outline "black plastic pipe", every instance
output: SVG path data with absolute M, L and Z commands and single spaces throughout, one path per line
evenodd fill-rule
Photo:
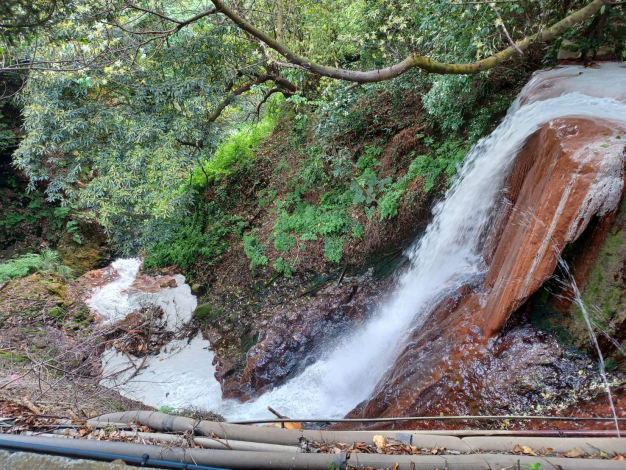
M 54 455 L 77 459 L 84 459 L 108 462 L 116 460 L 122 460 L 127 464 L 142 467 L 148 467 L 177 470 L 179 469 L 186 470 L 229 470 L 226 469 L 186 463 L 174 462 L 150 458 L 148 454 L 144 454 L 143 457 L 137 457 L 111 453 L 68 448 L 51 445 L 11 441 L 0 439 L 0 449 L 16 452 L 29 452 L 33 453 Z

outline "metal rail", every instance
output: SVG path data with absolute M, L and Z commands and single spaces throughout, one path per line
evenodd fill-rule
M 281 418 L 234 421 L 229 421 L 228 424 L 242 424 L 285 423 L 303 422 L 312 423 L 359 423 L 382 422 L 416 421 L 467 420 L 535 420 L 558 421 L 607 421 L 614 422 L 616 418 L 610 417 L 578 417 L 544 416 L 494 415 L 468 416 L 432 416 L 410 417 L 370 418 L 319 418 L 315 419 L 309 418 Z M 626 418 L 617 418 L 618 421 L 626 421 Z

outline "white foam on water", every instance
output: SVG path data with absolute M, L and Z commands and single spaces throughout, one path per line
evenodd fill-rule
M 117 259 L 111 266 L 117 273 L 118 277 L 113 281 L 97 289 L 86 303 L 102 320 L 103 324 L 113 324 L 126 318 L 128 314 L 135 312 L 144 307 L 150 305 L 161 307 L 164 313 L 163 321 L 167 326 L 168 330 L 175 331 L 179 329 L 189 321 L 197 305 L 197 298 L 192 294 L 190 286 L 185 283 L 185 278 L 182 274 L 173 276 L 177 283 L 176 287 L 161 288 L 156 292 L 147 292 L 130 288 L 136 279 L 143 261 L 139 258 Z
M 198 336 L 190 341 L 184 340 L 173 341 L 157 356 L 149 356 L 140 372 L 128 382 L 128 378 L 135 372 L 134 368 L 128 369 L 129 362 L 126 356 L 112 348 L 106 351 L 103 358 L 104 376 L 110 378 L 101 382 L 105 385 L 116 389 L 125 396 L 156 407 L 169 406 L 177 409 L 190 405 L 207 409 L 217 409 L 221 407 L 221 388 L 214 376 L 216 370 L 212 365 L 213 353 L 208 350 L 209 342 Z M 135 363 L 139 365 L 143 359 L 134 358 Z
M 617 100 L 590 96 L 567 89 L 567 93 L 523 105 L 517 99 L 504 120 L 492 134 L 475 145 L 469 153 L 455 182 L 443 201 L 434 208 L 434 218 L 422 237 L 407 252 L 412 266 L 399 278 L 396 289 L 388 301 L 378 307 L 371 319 L 362 327 L 327 348 L 321 357 L 297 376 L 253 401 L 241 404 L 230 400 L 222 402 L 218 385 L 213 378 L 212 353 L 204 349 L 209 343 L 196 337 L 188 346 L 178 345 L 180 352 L 171 358 L 150 359 L 149 366 L 130 382 L 137 386 L 135 397 L 142 396 L 147 404 L 176 406 L 191 405 L 203 407 L 222 414 L 230 419 L 248 419 L 268 417 L 267 405 L 275 406 L 284 414 L 294 417 L 341 417 L 370 395 L 378 382 L 397 356 L 408 332 L 421 324 L 420 312 L 436 297 L 468 276 L 476 274 L 482 269 L 480 255 L 481 237 L 487 227 L 513 160 L 526 139 L 546 122 L 561 117 L 584 117 L 626 122 L 626 106 Z M 622 80 L 613 84 L 626 89 L 626 69 L 622 69 Z M 539 74 L 526 87 L 538 87 Z M 115 311 L 115 302 L 106 302 L 108 306 L 107 311 Z M 163 389 L 161 382 L 171 383 Z M 611 67 L 611 74 L 618 73 Z
M 134 282 L 141 267 L 141 260 L 134 258 L 129 259 L 119 259 L 113 262 L 111 266 L 116 272 L 118 277 L 113 281 L 96 290 L 92 296 L 86 302 L 92 312 L 94 312 L 102 319 L 103 323 L 112 324 L 123 319 L 130 313 L 137 310 L 140 307 L 138 298 L 124 293 L 130 286 Z

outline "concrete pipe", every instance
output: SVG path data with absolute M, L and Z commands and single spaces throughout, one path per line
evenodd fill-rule
M 302 439 L 320 442 L 341 442 L 345 443 L 360 442 L 372 444 L 374 435 L 381 435 L 387 438 L 392 438 L 407 444 L 428 448 L 441 447 L 462 452 L 468 452 L 472 450 L 462 440 L 456 437 L 397 431 L 340 431 L 318 430 L 293 430 L 277 428 L 230 424 L 206 421 L 201 421 L 149 411 L 131 411 L 103 415 L 88 421 L 88 425 L 101 426 L 109 423 L 122 423 L 127 424 L 134 421 L 138 421 L 154 430 L 162 432 L 178 432 L 191 431 L 206 435 L 213 433 L 221 439 L 256 442 L 281 445 L 298 445 Z

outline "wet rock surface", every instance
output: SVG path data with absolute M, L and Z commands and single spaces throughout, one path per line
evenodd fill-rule
M 507 195 L 503 202 L 509 214 L 502 219 L 503 229 L 492 257 L 485 284 L 490 290 L 482 319 L 481 327 L 488 336 L 498 332 L 512 313 L 553 274 L 560 254 L 567 245 L 575 241 L 583 232 L 594 216 L 606 217 L 617 209 L 623 189 L 624 143 L 619 136 L 626 131 L 626 126 L 607 122 L 568 118 L 551 121 L 531 137 L 518 156 L 506 186 Z
M 245 400 L 263 393 L 269 389 L 282 383 L 316 360 L 316 352 L 322 347 L 333 347 L 330 343 L 346 328 L 354 327 L 362 322 L 368 315 L 384 285 L 389 282 L 376 279 L 371 271 L 362 276 L 344 279 L 339 287 L 334 282 L 315 293 L 314 297 L 304 296 L 272 308 L 270 303 L 266 304 L 269 315 L 258 324 L 250 333 L 258 342 L 250 348 L 246 355 L 243 371 L 238 375 L 232 364 L 216 356 L 217 372 L 216 376 L 223 385 L 224 398 L 237 398 Z M 217 332 L 215 339 L 222 339 Z
M 531 326 L 517 326 L 493 341 L 481 341 L 479 335 L 462 337 L 454 334 L 437 334 L 431 331 L 430 338 L 406 348 L 402 357 L 404 368 L 386 376 L 386 383 L 396 387 L 382 387 L 375 399 L 362 403 L 347 417 L 470 415 L 536 415 L 611 416 L 605 389 L 595 363 L 585 354 L 563 346 L 554 337 Z M 436 421 L 406 422 L 394 425 L 376 424 L 372 428 L 454 429 L 467 427 L 513 429 L 527 428 L 542 429 L 574 429 L 581 427 L 592 429 L 611 429 L 611 423 L 582 423 L 578 426 L 568 422 L 494 421 L 465 420 L 452 422 Z M 622 386 L 613 388 L 614 398 L 620 403 L 626 403 L 626 392 Z M 615 384 L 624 384 L 626 378 L 622 373 L 611 377 Z M 445 358 L 440 361 L 429 361 L 429 357 L 441 355 Z M 410 390 L 409 383 L 421 385 Z M 407 379 L 406 387 L 401 387 L 403 379 Z

